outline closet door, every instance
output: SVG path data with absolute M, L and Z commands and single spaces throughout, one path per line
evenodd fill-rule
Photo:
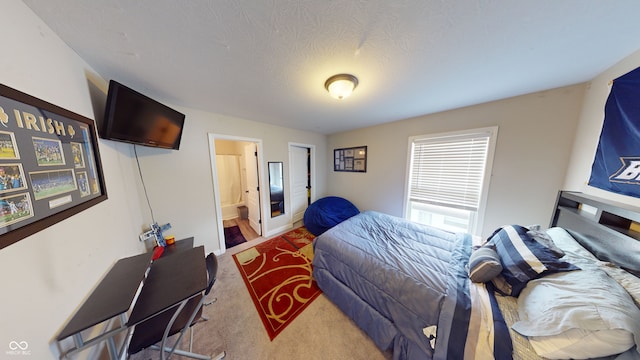
M 304 213 L 309 205 L 310 185 L 309 148 L 294 146 L 290 146 L 291 172 L 291 194 L 292 223 L 303 219 Z

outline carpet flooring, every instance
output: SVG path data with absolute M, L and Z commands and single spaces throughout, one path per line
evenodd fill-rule
M 322 294 L 273 340 L 269 338 L 232 255 L 243 250 L 247 244 L 233 248 L 217 258 L 219 263 L 217 280 L 206 300 L 218 299 L 215 303 L 204 307 L 203 315 L 211 319 L 194 325 L 194 351 L 203 354 L 214 355 L 226 350 L 225 360 L 285 360 L 294 359 L 317 360 L 388 360 L 392 358 L 391 353 L 380 351 L 366 334 L 338 308 Z M 132 356 L 128 360 L 159 360 L 159 352 L 152 350 L 144 350 Z M 90 356 L 90 358 L 108 359 L 105 347 L 102 356 Z M 188 347 L 188 339 L 184 339 L 183 349 Z M 188 359 L 174 355 L 174 359 Z M 257 243 L 264 240 L 255 240 Z

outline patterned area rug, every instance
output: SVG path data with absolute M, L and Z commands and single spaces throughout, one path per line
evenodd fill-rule
M 236 246 L 247 241 L 241 232 L 240 228 L 236 225 L 237 226 L 232 226 L 224 229 L 225 243 L 227 249 L 232 248 L 230 247 Z
M 254 247 L 241 252 L 233 256 L 271 340 L 275 338 L 283 329 L 315 299 L 322 293 L 312 277 L 312 263 L 313 256 L 312 241 L 315 237 L 303 227 L 299 227 L 284 234 L 266 241 Z

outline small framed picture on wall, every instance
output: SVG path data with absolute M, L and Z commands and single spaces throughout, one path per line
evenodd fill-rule
M 358 147 L 352 147 L 348 148 L 334 149 L 334 171 L 349 172 L 366 172 L 367 168 L 367 146 L 360 146 Z

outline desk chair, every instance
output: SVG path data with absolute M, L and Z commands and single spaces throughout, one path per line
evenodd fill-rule
M 162 360 L 167 359 L 174 354 L 192 358 L 205 360 L 212 359 L 210 356 L 192 353 L 193 337 L 192 326 L 201 321 L 209 320 L 202 316 L 202 308 L 204 303 L 205 297 L 209 294 L 216 279 L 218 264 L 215 254 L 211 253 L 206 258 L 206 263 L 208 278 L 208 284 L 204 294 L 198 294 L 187 301 L 177 305 L 135 326 L 134 332 L 128 347 L 128 352 L 130 356 L 146 348 L 150 348 L 160 351 Z M 177 348 L 187 328 L 190 332 L 189 351 L 181 350 Z M 181 333 L 170 347 L 166 344 L 169 337 L 178 333 Z M 215 357 L 215 359 L 222 359 L 227 354 L 223 352 Z

